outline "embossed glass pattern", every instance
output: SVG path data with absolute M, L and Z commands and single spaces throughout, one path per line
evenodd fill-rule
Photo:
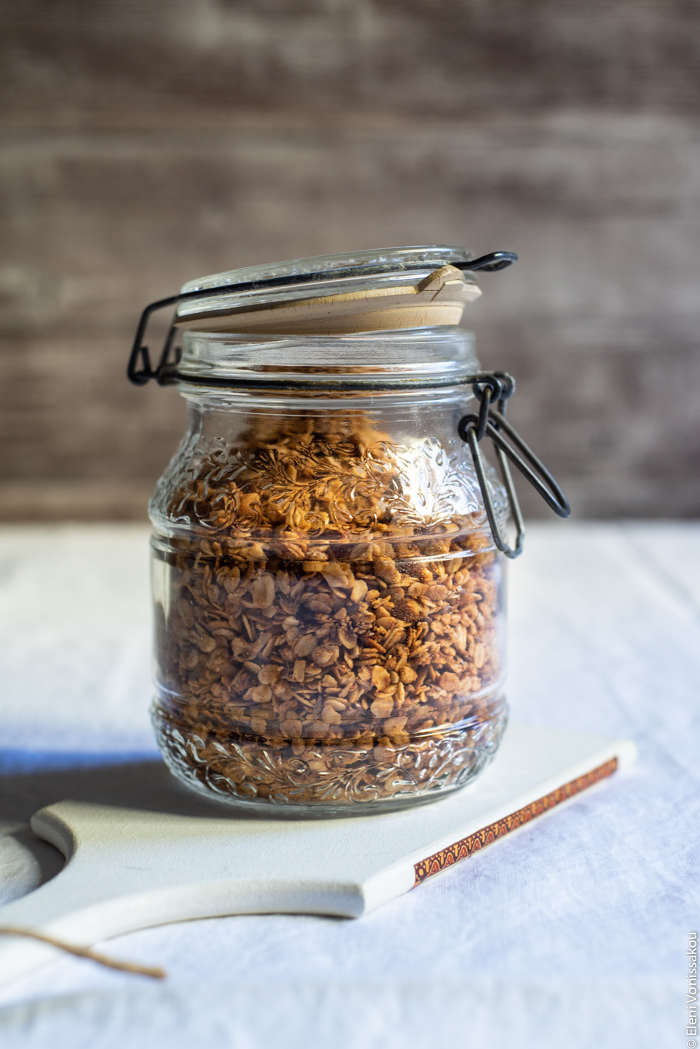
M 435 389 L 376 390 L 370 383 L 392 357 L 414 372 L 447 367 L 448 373 L 471 373 L 478 368 L 470 335 L 454 328 L 334 338 L 333 361 L 308 372 L 314 339 L 264 339 L 266 369 L 255 392 L 197 387 L 197 369 L 236 371 L 257 360 L 249 340 L 187 334 L 181 371 L 191 368 L 192 381 L 180 387 L 189 404 L 189 430 L 151 499 L 156 640 L 156 695 L 152 713 L 160 745 L 171 769 L 193 788 L 238 803 L 300 814 L 333 815 L 375 811 L 434 799 L 467 783 L 493 758 L 505 725 L 502 560 L 493 545 L 469 451 L 457 435 L 457 422 L 469 408 L 469 388 L 456 385 Z M 360 356 L 368 390 L 351 393 L 319 387 L 317 375 L 357 367 Z M 499 514 L 507 515 L 504 494 L 494 472 L 490 482 Z M 288 377 L 288 389 L 265 389 L 265 375 Z

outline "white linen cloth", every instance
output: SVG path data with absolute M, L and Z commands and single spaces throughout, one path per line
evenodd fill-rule
M 300 916 L 250 916 L 191 922 L 132 933 L 100 946 L 112 955 L 167 967 L 169 978 L 163 986 L 67 957 L 0 990 L 0 1042 L 5 1049 L 23 1046 L 120 1047 L 184 1046 L 390 1048 L 445 1040 L 456 1046 L 595 1049 L 685 1046 L 688 934 L 700 924 L 698 880 L 700 693 L 700 526 L 692 524 L 554 524 L 531 525 L 524 555 L 511 569 L 509 697 L 513 719 L 634 739 L 640 750 L 636 766 L 360 921 Z M 147 712 L 150 698 L 150 627 L 147 530 L 135 525 L 0 528 L 0 732 L 0 902 L 22 895 L 61 867 L 52 847 L 32 842 L 28 816 L 104 765 L 156 754 Z

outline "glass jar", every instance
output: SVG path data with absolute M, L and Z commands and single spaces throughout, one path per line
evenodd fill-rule
M 177 383 L 188 404 L 188 431 L 151 499 L 156 682 L 153 721 L 160 747 L 171 770 L 192 788 L 223 800 L 268 811 L 275 805 L 292 814 L 344 815 L 384 811 L 442 797 L 473 779 L 493 758 L 506 725 L 503 557 L 496 548 L 472 454 L 457 432 L 474 396 L 464 379 L 479 372 L 472 335 L 451 323 L 432 323 L 435 313 L 399 315 L 406 305 L 391 306 L 409 250 L 412 286 L 420 288 L 419 260 L 429 277 L 445 257 L 470 259 L 463 249 L 426 248 L 319 259 L 221 275 L 184 288 L 176 323 L 186 329 L 177 359 Z M 509 500 L 493 469 L 482 464 L 491 512 L 503 532 Z M 469 272 L 448 300 L 479 294 Z M 334 315 L 339 283 L 341 303 L 356 293 L 356 310 Z M 372 292 L 389 288 L 379 313 L 391 313 L 382 329 Z M 225 302 L 196 293 L 232 285 Z M 309 312 L 309 275 L 322 271 Z M 307 311 L 301 320 L 293 312 L 298 301 Z

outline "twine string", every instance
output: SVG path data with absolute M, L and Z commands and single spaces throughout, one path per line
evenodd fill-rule
M 146 966 L 116 959 L 88 947 L 84 947 L 36 930 L 27 928 L 6 926 L 0 926 L 0 935 L 8 935 L 24 937 L 53 946 L 58 949 L 78 957 L 85 958 L 105 967 L 158 979 L 165 979 L 167 974 L 163 968 L 159 967 Z

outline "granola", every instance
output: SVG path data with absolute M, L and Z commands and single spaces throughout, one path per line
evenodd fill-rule
M 401 450 L 361 411 L 343 414 L 323 413 L 293 417 L 257 416 L 233 445 L 199 454 L 185 473 L 165 479 L 161 491 L 162 514 L 170 535 L 153 541 L 162 579 L 156 635 L 159 687 L 153 717 L 166 759 L 192 786 L 232 799 L 322 807 L 419 799 L 463 784 L 480 770 L 496 749 L 506 719 L 501 687 L 499 622 L 501 565 L 484 530 L 471 514 L 436 513 L 431 520 L 400 496 Z

